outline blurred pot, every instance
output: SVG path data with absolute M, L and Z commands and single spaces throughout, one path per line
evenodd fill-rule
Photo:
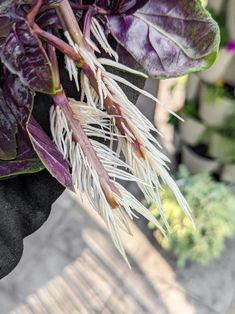
M 211 126 L 222 126 L 228 116 L 235 110 L 235 102 L 234 100 L 227 97 L 216 97 L 215 99 L 211 99 L 208 97 L 207 88 L 205 84 L 201 89 L 200 92 L 200 98 L 199 115 L 203 122 L 204 121 L 206 125 Z
M 182 150 L 182 160 L 183 164 L 187 167 L 191 174 L 194 174 L 204 172 L 215 172 L 219 167 L 219 163 L 215 160 L 210 159 L 202 156 L 198 154 L 189 147 L 185 145 L 183 145 Z
M 195 74 L 190 74 L 188 78 L 187 86 L 186 91 L 186 99 L 190 101 L 194 100 L 197 97 L 199 88 L 200 80 L 199 76 Z
M 229 0 L 227 4 L 226 22 L 227 28 L 229 32 L 231 40 L 235 40 L 235 0 Z M 211 0 L 213 1 L 215 0 Z
M 208 150 L 210 156 L 215 158 L 219 160 L 222 163 L 227 163 L 234 162 L 235 160 L 235 143 L 234 139 L 231 139 L 216 133 L 211 137 Z
M 225 4 L 225 1 L 223 0 L 208 0 L 208 7 L 212 9 L 213 9 L 213 12 L 214 10 L 217 14 L 221 12 L 222 9 L 224 4 Z
M 204 80 L 205 82 L 210 83 L 214 83 L 218 80 L 223 78 L 224 74 L 229 66 L 233 59 L 234 53 L 229 51 L 225 48 L 223 48 L 219 51 L 218 56 L 213 66 L 207 70 L 203 72 L 200 73 L 200 78 Z
M 221 175 L 221 180 L 229 183 L 233 183 L 234 185 L 235 181 L 235 162 L 234 164 L 226 165 L 222 168 Z
M 182 139 L 183 142 L 189 145 L 196 145 L 206 128 L 200 121 L 190 117 L 186 117 L 184 122 L 182 123 L 180 123 L 180 135 Z

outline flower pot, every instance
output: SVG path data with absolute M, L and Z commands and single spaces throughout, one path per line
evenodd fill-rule
M 230 37 L 233 40 L 235 40 L 235 0 L 229 0 L 227 6 L 226 22 L 228 31 L 229 31 Z M 211 0 L 213 1 L 215 0 Z
M 235 162 L 234 164 L 226 165 L 222 168 L 221 175 L 221 180 L 226 181 L 224 182 L 233 183 L 234 185 L 235 181 Z
M 182 142 L 181 141 L 181 137 L 179 131 L 180 130 L 178 130 L 175 128 L 174 127 L 173 139 L 174 151 L 175 149 L 174 153 L 179 153 L 181 150 L 181 146 Z
M 183 142 L 189 145 L 193 145 L 192 146 L 197 144 L 200 138 L 204 132 L 206 128 L 200 121 L 190 117 L 186 117 L 184 122 L 182 123 L 180 123 L 180 135 L 182 139 Z
M 227 67 L 225 72 L 224 75 L 224 80 L 225 82 L 231 84 L 229 85 L 235 86 L 235 77 L 234 73 L 235 65 L 235 56 L 234 54 L 232 61 L 229 66 L 230 67 Z
M 186 93 L 186 98 L 188 101 L 192 101 L 193 100 L 197 97 L 199 88 L 200 80 L 199 76 L 195 74 L 190 74 L 192 75 L 189 75 L 187 84 Z
M 235 140 L 223 136 L 219 134 L 214 134 L 211 138 L 209 145 L 208 151 L 210 156 L 215 158 L 219 160 L 222 163 L 226 163 L 235 162 Z
M 209 69 L 203 72 L 201 72 L 200 76 L 202 80 L 208 83 L 213 83 L 222 78 L 223 78 L 224 74 L 229 66 L 233 59 L 234 54 L 233 52 L 229 52 L 226 48 L 224 48 L 220 50 L 217 58 L 213 66 Z
M 213 11 L 217 13 L 217 14 L 221 12 L 222 8 L 225 3 L 225 0 L 208 0 L 208 7 L 212 9 L 213 9 Z
M 235 100 L 231 99 L 227 97 L 218 97 L 214 99 L 211 99 L 208 95 L 207 89 L 206 85 L 203 85 L 200 92 L 200 98 L 199 115 L 202 120 L 206 125 L 211 126 L 219 126 L 223 125 L 226 119 L 230 114 L 234 112 L 235 108 Z
M 189 147 L 185 145 L 183 145 L 182 152 L 182 161 L 189 171 L 193 174 L 204 172 L 215 172 L 219 167 L 219 163 L 215 160 L 210 159 L 202 156 L 196 153 Z

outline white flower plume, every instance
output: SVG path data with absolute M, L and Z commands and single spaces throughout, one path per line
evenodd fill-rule
M 88 43 L 92 49 L 88 49 L 85 44 L 79 46 L 73 42 L 69 33 L 64 32 L 68 42 L 79 54 L 83 58 L 86 68 L 82 68 L 80 78 L 81 101 L 70 100 L 70 107 L 80 126 L 80 130 L 89 140 L 90 149 L 88 149 L 78 141 L 74 141 L 73 133 L 64 114 L 60 108 L 51 108 L 51 121 L 53 138 L 58 147 L 71 166 L 74 185 L 81 194 L 86 193 L 91 204 L 106 222 L 113 240 L 120 253 L 126 258 L 119 232 L 120 228 L 130 233 L 126 213 L 131 219 L 135 216 L 133 209 L 153 222 L 164 232 L 162 228 L 146 208 L 119 184 L 116 180 L 135 181 L 143 193 L 148 202 L 155 202 L 167 229 L 169 226 L 162 207 L 160 194 L 164 184 L 168 185 L 174 194 L 179 204 L 193 225 L 189 207 L 178 187 L 168 172 L 170 160 L 162 153 L 161 147 L 153 133 L 159 133 L 152 123 L 145 117 L 127 97 L 118 84 L 121 83 L 151 99 L 182 120 L 155 97 L 146 91 L 139 88 L 123 78 L 106 70 L 104 66 L 110 66 L 146 78 L 145 74 L 127 67 L 119 63 L 117 58 L 107 40 L 102 28 L 97 20 L 93 17 L 91 30 L 101 48 L 114 57 L 115 61 L 101 58 L 97 59 L 93 50 L 98 52 L 99 48 L 89 39 Z M 78 87 L 77 74 L 74 68 L 75 64 L 72 60 L 67 59 L 66 63 L 71 79 L 73 76 Z M 95 140 L 98 137 L 111 143 L 109 148 Z M 120 160 L 121 153 L 125 158 L 125 162 Z
M 110 139 L 111 135 L 107 127 L 107 114 L 90 107 L 83 103 L 70 99 L 69 104 L 74 116 L 78 123 L 81 123 L 81 127 L 87 137 L 92 138 L 89 140 L 90 146 L 84 143 L 83 133 L 81 132 L 81 141 L 75 142 L 73 138 L 73 132 L 70 127 L 65 115 L 61 109 L 57 106 L 52 106 L 50 111 L 51 131 L 54 141 L 66 160 L 68 161 L 72 170 L 72 177 L 75 190 L 79 193 L 82 199 L 84 193 L 92 206 L 102 218 L 107 225 L 113 241 L 115 245 L 123 257 L 128 262 L 120 236 L 120 229 L 125 231 L 131 235 L 127 217 L 131 219 L 137 217 L 135 213 L 140 214 L 153 223 L 164 233 L 163 228 L 147 208 L 146 208 L 138 201 L 119 183 L 115 180 L 134 181 L 138 184 L 145 185 L 141 180 L 136 178 L 130 173 L 131 169 L 124 161 L 120 160 L 118 155 L 105 145 L 93 139 L 97 134 L 104 139 Z M 97 160 L 101 161 L 102 167 L 101 168 Z M 93 155 L 93 162 L 90 161 Z

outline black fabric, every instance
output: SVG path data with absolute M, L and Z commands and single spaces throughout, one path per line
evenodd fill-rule
M 0 181 L 0 198 L 1 202 L 0 213 L 0 279 L 13 270 L 18 263 L 22 255 L 23 249 L 23 239 L 40 228 L 47 219 L 50 213 L 52 204 L 60 195 L 65 189 L 45 170 L 40 173 L 31 175 L 22 175 L 12 179 Z M 43 127 L 46 132 L 50 133 L 49 122 L 49 109 L 52 102 L 51 98 L 46 95 L 37 95 L 36 98 L 33 113 L 36 119 Z M 62 81 L 68 96 L 76 98 L 78 96 L 74 86 L 69 80 L 66 72 L 63 68 L 61 72 L 62 77 Z M 144 87 L 144 80 L 137 80 L 133 76 L 127 78 L 136 85 Z M 131 100 L 135 103 L 139 94 L 133 92 L 129 95 Z M 121 76 L 126 76 L 122 72 Z

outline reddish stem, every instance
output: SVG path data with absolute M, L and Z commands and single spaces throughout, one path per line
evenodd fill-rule
M 113 198 L 113 193 L 120 195 L 119 191 L 113 183 L 112 183 L 108 174 L 97 155 L 89 139 L 84 131 L 80 122 L 77 118 L 75 118 L 73 113 L 70 107 L 69 102 L 63 90 L 60 90 L 53 98 L 56 105 L 58 105 L 63 112 L 66 117 L 67 122 L 69 127 L 73 133 L 73 139 L 75 143 L 79 143 L 91 166 L 97 173 L 104 193 L 108 202 L 112 208 L 116 208 L 118 206 L 114 197 Z
M 56 11 L 61 21 L 64 28 L 69 32 L 73 39 L 76 44 L 81 45 L 83 41 L 83 35 L 81 30 L 78 24 L 75 16 L 70 4 L 68 0 L 63 0 L 59 3 L 61 4 L 57 7 L 56 6 Z
M 35 23 L 33 25 L 33 30 L 38 37 L 46 42 L 50 44 L 73 60 L 79 62 L 82 58 L 72 47 L 62 40 L 56 36 L 43 30 Z
M 132 142 L 132 146 L 136 155 L 141 159 L 145 159 L 145 157 L 141 147 L 141 145 L 138 140 L 135 136 L 133 131 L 126 120 L 123 116 L 121 108 L 119 104 L 115 102 L 108 96 L 104 99 L 104 102 L 105 108 L 108 114 L 111 115 L 115 116 L 115 124 L 121 134 L 124 136 L 126 135 L 126 132 L 123 126 L 123 125 L 129 130 L 131 134 L 133 134 L 134 138 Z M 83 70 L 85 74 L 89 79 L 93 88 L 94 88 L 97 93 L 98 94 L 99 94 L 97 81 L 96 80 L 92 71 L 89 67 L 88 65 L 84 64 L 83 69 Z
M 57 12 L 62 23 L 73 37 L 73 39 L 79 46 L 83 44 L 83 36 L 80 29 L 73 12 L 70 4 L 68 0 L 62 0 L 59 7 L 58 6 Z M 123 117 L 121 109 L 119 105 L 113 101 L 110 97 L 106 97 L 104 102 L 106 110 L 110 115 L 114 115 L 118 114 L 119 117 L 115 118 L 115 123 L 117 127 L 122 135 L 126 135 L 125 129 L 123 127 L 123 123 L 127 129 L 134 135 L 134 133 L 125 118 Z M 80 66 L 83 68 L 84 72 L 90 80 L 91 84 L 99 95 L 98 89 L 98 85 L 93 73 L 89 66 L 85 62 Z M 132 144 L 134 150 L 136 154 L 139 158 L 145 158 L 139 142 L 136 136 Z
M 31 27 L 34 23 L 36 17 L 39 11 L 43 4 L 44 0 L 38 0 L 35 5 L 28 14 L 27 17 L 28 22 Z
M 52 65 L 53 74 L 55 82 L 56 88 L 58 91 L 61 87 L 60 76 L 58 62 L 55 49 L 56 48 L 49 44 L 48 45 L 48 55 Z

